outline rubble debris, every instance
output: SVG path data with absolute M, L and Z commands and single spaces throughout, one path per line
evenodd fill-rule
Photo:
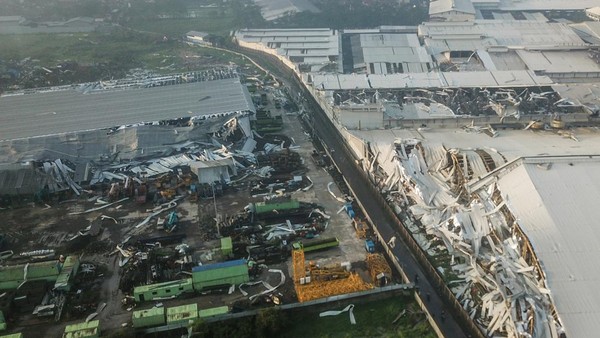
M 327 186 L 327 188 L 330 194 L 335 199 L 342 203 L 346 203 L 346 200 L 345 200 L 341 198 L 336 196 L 333 192 L 331 188 L 333 186 L 334 182 L 329 182 Z
M 435 260 L 446 262 L 450 265 L 451 271 L 440 266 L 438 270 L 441 276 L 448 280 L 458 300 L 472 317 L 477 316 L 479 325 L 489 334 L 496 335 L 518 336 L 524 334 L 539 337 L 546 336 L 545 332 L 560 331 L 560 320 L 556 318 L 551 298 L 548 294 L 543 272 L 530 255 L 523 256 L 522 243 L 528 242 L 519 233 L 495 181 L 480 182 L 480 178 L 507 163 L 503 155 L 492 149 L 448 149 L 442 146 L 429 147 L 415 139 L 398 139 L 392 147 L 393 157 L 387 171 L 374 167 L 370 170 L 381 190 L 399 192 L 394 194 L 387 194 L 387 200 L 398 213 L 407 208 L 410 212 L 404 219 L 404 224 L 424 251 Z M 512 94 L 505 94 L 508 101 Z
M 105 204 L 100 207 L 90 209 L 79 212 L 72 212 L 68 214 L 70 215 L 79 215 L 88 213 L 104 209 L 108 207 L 116 204 L 121 203 L 129 199 L 130 198 L 126 197 L 111 203 Z
M 139 228 L 147 224 L 154 217 L 155 217 L 163 212 L 171 209 L 176 207 L 177 205 L 177 201 L 184 197 L 180 196 L 169 202 L 161 205 L 159 207 L 152 209 L 153 213 L 147 216 L 141 223 L 137 224 L 134 228 L 138 229 Z

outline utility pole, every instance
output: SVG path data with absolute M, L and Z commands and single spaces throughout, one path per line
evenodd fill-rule
M 213 201 L 215 213 L 215 217 L 217 233 L 220 239 L 220 236 L 221 238 L 219 223 L 219 219 L 216 201 L 216 196 L 214 186 L 215 186 L 215 182 L 214 181 L 211 185 L 213 197 Z

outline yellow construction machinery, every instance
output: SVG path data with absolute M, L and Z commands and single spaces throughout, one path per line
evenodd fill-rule
M 292 251 L 292 257 L 295 289 L 299 302 L 304 302 L 316 299 L 328 297 L 341 294 L 356 292 L 372 289 L 372 285 L 363 281 L 359 275 L 348 271 L 342 267 L 337 267 L 321 268 L 313 264 L 306 266 L 303 248 L 301 247 Z
M 379 283 L 381 278 L 391 278 L 392 272 L 391 268 L 387 262 L 384 256 L 380 254 L 368 254 L 365 261 L 370 275 L 373 283 Z

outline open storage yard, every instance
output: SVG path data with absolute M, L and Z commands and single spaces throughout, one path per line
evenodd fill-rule
M 26 338 L 44 330 L 49 337 L 60 337 L 65 331 L 65 325 L 99 320 L 99 326 L 69 328 L 110 334 L 141 335 L 159 332 L 161 336 L 185 331 L 191 320 L 212 320 L 276 305 L 291 305 L 362 290 L 361 303 L 367 302 L 370 292 L 383 285 L 393 285 L 399 279 L 379 252 L 380 245 L 371 239 L 370 228 L 320 144 L 305 131 L 295 107 L 277 87 L 266 87 L 252 95 L 258 113 L 238 112 L 206 116 L 193 130 L 207 128 L 208 139 L 197 138 L 170 145 L 170 151 L 147 153 L 133 151 L 117 156 L 84 163 L 87 181 L 73 180 L 82 164 L 74 159 L 30 163 L 32 172 L 43 174 L 46 183 L 41 191 L 23 194 L 4 194 L 2 200 L 3 267 L 0 271 L 0 289 L 7 291 L 1 307 L 11 332 L 22 332 Z M 413 303 L 410 287 L 405 287 L 380 309 L 387 319 L 373 323 L 365 318 L 374 315 L 357 303 L 357 331 L 347 332 L 430 332 L 423 315 Z M 110 131 L 114 137 L 136 130 L 140 138 L 143 128 L 190 133 L 177 118 L 178 124 L 135 126 Z M 1 177 L 5 185 L 13 178 L 28 180 L 32 175 L 5 175 Z M 337 310 L 336 302 L 329 307 L 322 305 L 318 309 Z M 309 318 L 312 312 L 308 309 L 302 313 Z M 401 318 L 391 323 L 406 308 Z

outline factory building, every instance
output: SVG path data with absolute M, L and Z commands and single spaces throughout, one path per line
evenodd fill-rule
M 475 19 L 476 12 L 471 0 L 434 0 L 429 3 L 429 17 L 430 21 L 471 21 Z

